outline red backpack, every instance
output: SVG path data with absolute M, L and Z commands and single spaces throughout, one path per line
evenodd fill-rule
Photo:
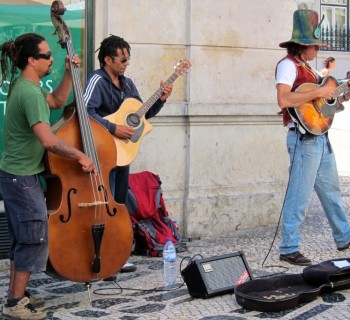
M 135 246 L 134 253 L 139 254 L 153 256 L 161 256 L 167 238 L 171 238 L 178 252 L 184 244 L 181 241 L 182 238 L 175 223 L 170 219 L 169 214 L 166 208 L 162 193 L 161 185 L 161 181 L 158 175 L 148 171 L 136 173 L 129 174 L 129 189 L 127 206 L 134 229 Z

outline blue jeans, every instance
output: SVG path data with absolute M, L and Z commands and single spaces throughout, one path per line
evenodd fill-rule
M 290 254 L 299 251 L 299 245 L 301 236 L 299 228 L 305 217 L 311 198 L 314 188 L 321 203 L 332 230 L 332 234 L 337 247 L 342 247 L 350 242 L 350 226 L 342 203 L 339 183 L 339 179 L 334 154 L 327 135 L 315 136 L 305 136 L 301 139 L 299 134 L 293 131 L 289 131 L 287 137 L 287 146 L 290 159 L 290 177 L 285 200 L 282 216 L 281 236 L 282 238 L 279 247 L 281 254 Z
M 130 167 L 128 166 L 124 166 L 126 167 L 117 167 L 111 170 L 109 178 L 110 182 L 110 186 L 112 195 L 117 203 L 124 204 L 126 204 L 128 196 L 128 193 L 129 183 L 128 183 Z
M 47 210 L 43 190 L 38 175 L 26 176 L 17 176 L 0 170 L 0 183 L 8 225 L 9 233 L 12 241 L 10 251 L 10 260 L 14 261 L 15 271 L 28 272 L 40 272 L 45 271 L 48 257 L 48 223 Z

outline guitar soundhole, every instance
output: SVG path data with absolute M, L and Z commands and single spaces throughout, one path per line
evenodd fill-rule
M 331 105 L 335 104 L 336 100 L 337 99 L 332 98 L 334 99 L 326 99 L 327 104 L 330 105 Z
M 129 126 L 133 127 L 137 127 L 140 123 L 140 118 L 135 114 L 130 114 L 129 116 L 128 114 L 126 121 Z

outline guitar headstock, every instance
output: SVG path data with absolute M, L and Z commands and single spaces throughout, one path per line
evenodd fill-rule
M 175 73 L 180 76 L 181 76 L 188 72 L 191 66 L 191 62 L 189 60 L 185 59 L 184 60 L 180 60 L 176 65 L 175 67 L 174 65 Z
M 54 34 L 58 35 L 59 39 L 58 43 L 64 48 L 66 45 L 66 43 L 71 37 L 69 29 L 64 21 L 60 16 L 63 15 L 66 10 L 62 1 L 53 1 L 53 2 L 51 6 L 51 20 L 55 28 L 55 30 Z

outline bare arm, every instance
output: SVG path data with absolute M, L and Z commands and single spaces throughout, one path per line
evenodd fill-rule
M 72 86 L 72 78 L 71 74 L 69 61 L 69 57 L 67 55 L 65 62 L 66 67 L 65 72 L 61 81 L 59 85 L 53 92 L 48 94 L 46 99 L 49 106 L 53 109 L 57 109 L 62 107 L 67 100 Z M 80 63 L 80 61 L 77 55 L 75 55 L 72 59 L 73 64 L 77 67 L 79 67 Z
M 55 135 L 52 131 L 49 125 L 45 123 L 40 122 L 35 124 L 32 128 L 35 134 L 45 149 L 58 155 L 64 157 L 72 158 L 77 160 L 81 164 L 83 172 L 88 172 L 95 171 L 95 166 L 92 160 L 79 150 L 66 144 L 66 143 Z
M 333 89 L 327 86 L 316 86 L 314 90 L 307 91 L 301 92 L 292 92 L 291 90 L 292 88 L 288 85 L 279 83 L 277 86 L 277 98 L 278 104 L 281 109 L 288 107 L 297 107 L 305 103 L 314 99 L 319 98 L 331 99 L 333 94 Z

